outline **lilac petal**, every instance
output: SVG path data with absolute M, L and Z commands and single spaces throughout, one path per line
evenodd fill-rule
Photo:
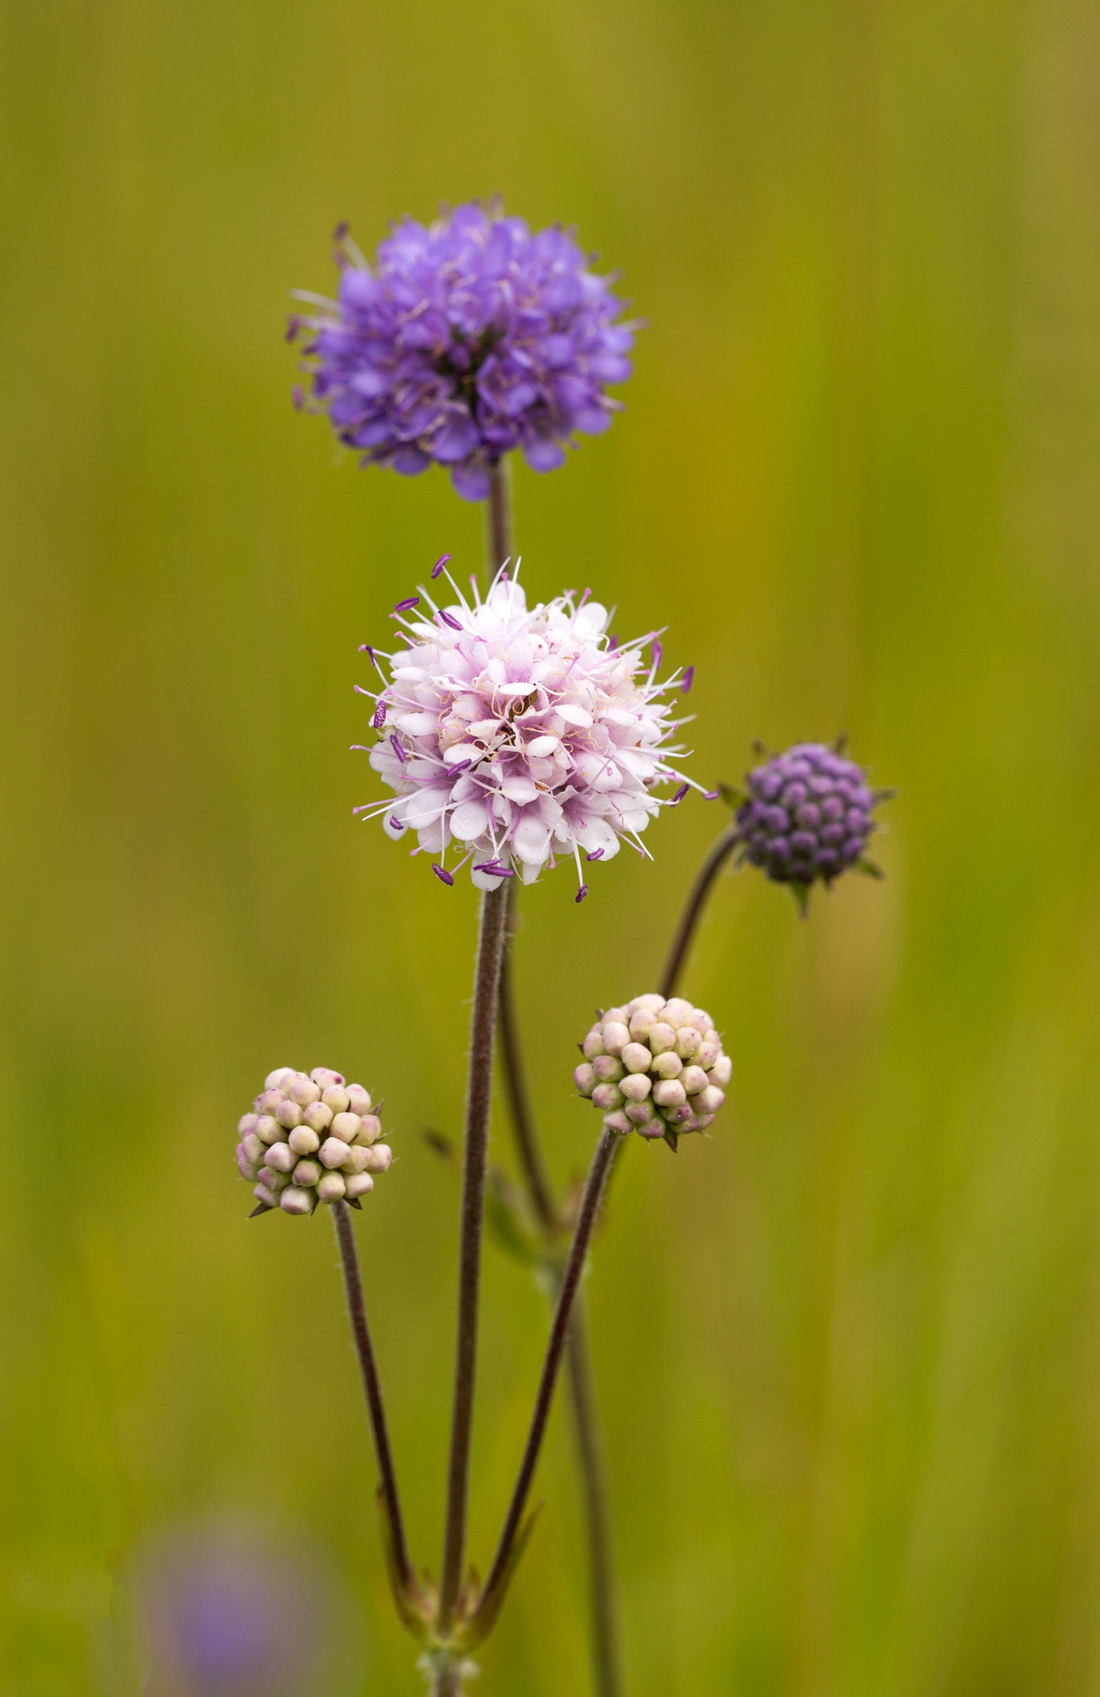
M 463 498 L 470 501 L 484 500 L 488 497 L 490 486 L 490 476 L 487 468 L 480 463 L 476 464 L 452 466 L 450 472 L 452 485 L 457 493 Z

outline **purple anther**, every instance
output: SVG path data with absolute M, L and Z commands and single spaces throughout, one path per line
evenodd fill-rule
M 618 641 L 617 636 L 613 633 L 609 633 L 607 641 L 608 649 L 609 652 L 616 650 L 618 646 Z
M 396 830 L 400 830 L 404 828 L 402 822 L 395 814 L 391 814 L 388 821 L 391 827 Z
M 440 575 L 451 558 L 451 554 L 443 554 L 433 567 L 431 577 L 434 581 Z
M 514 870 L 506 867 L 497 862 L 475 864 L 474 870 L 492 876 L 506 878 L 510 878 L 515 876 Z
M 455 631 L 461 632 L 462 628 L 461 623 L 452 615 L 448 611 L 441 609 L 439 613 L 439 619 L 450 628 Z
M 297 314 L 292 314 L 288 316 L 285 336 L 285 340 L 289 343 L 295 340 L 301 325 L 301 320 Z
M 672 798 L 672 804 L 675 805 L 682 801 L 688 793 L 690 787 L 687 783 L 683 783 Z
M 690 691 L 693 683 L 695 672 L 695 667 L 693 665 L 686 668 L 681 683 L 681 693 L 686 694 Z
M 407 756 L 396 734 L 391 733 L 390 740 L 391 745 L 397 758 L 404 765 L 407 761 Z
M 400 614 L 409 611 L 414 608 L 419 604 L 419 596 L 414 595 L 403 600 L 396 604 L 393 612 Z
M 443 867 L 437 863 L 432 863 L 432 870 L 435 874 L 443 883 L 449 887 L 453 887 L 454 880 L 451 874 Z
M 372 728 L 379 729 L 385 724 L 387 710 L 385 702 L 379 701 L 378 705 L 372 718 Z
M 663 645 L 659 640 L 655 640 L 652 645 L 652 662 L 654 669 L 660 668 L 663 656 Z
M 350 226 L 347 220 L 341 220 L 334 228 L 332 239 L 337 243 L 344 241 L 349 234 Z
M 292 404 L 295 410 L 302 410 L 305 403 L 305 399 L 303 390 L 301 384 L 294 384 L 292 391 Z
M 704 799 L 708 801 L 718 800 L 720 792 L 717 790 L 713 790 L 704 792 Z
M 582 884 L 575 898 L 575 902 L 578 904 L 585 899 L 589 892 L 587 884 Z
M 370 645 L 363 643 L 358 646 L 358 652 L 363 652 L 367 654 L 368 658 L 373 665 L 374 661 L 374 650 Z
M 605 851 L 602 847 L 585 855 L 588 862 L 594 862 L 599 860 L 605 855 Z

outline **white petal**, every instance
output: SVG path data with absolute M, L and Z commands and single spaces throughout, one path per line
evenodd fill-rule
M 541 866 L 547 857 L 550 841 L 550 829 L 536 817 L 529 815 L 522 818 L 512 833 L 511 842 L 515 854 L 527 866 Z
M 488 823 L 488 810 L 483 801 L 467 801 L 456 808 L 450 817 L 449 824 L 453 836 L 460 840 L 467 842 L 478 839 L 485 834 Z

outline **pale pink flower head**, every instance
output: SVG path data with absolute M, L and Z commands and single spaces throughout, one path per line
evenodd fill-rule
M 388 674 L 373 648 L 367 651 L 383 677 L 372 720 L 378 738 L 369 754 L 373 766 L 397 800 L 358 811 L 384 815 L 386 833 L 396 839 L 411 830 L 443 883 L 453 884 L 453 872 L 468 863 L 475 886 L 490 890 L 517 873 L 528 884 L 560 856 L 576 862 L 580 901 L 587 892 L 580 856 L 590 862 L 612 859 L 625 836 L 645 855 L 639 835 L 662 806 L 679 802 L 692 784 L 677 768 L 683 752 L 669 743 L 679 723 L 667 694 L 691 678 L 655 681 L 662 651 L 655 632 L 619 647 L 608 633 L 608 609 L 572 592 L 529 609 L 520 582 L 503 567 L 483 600 L 474 584 L 470 600 L 450 580 L 458 601 L 438 607 L 426 590 L 398 604 L 394 616 L 405 631 L 404 646 L 388 656 Z M 663 784 L 677 787 L 668 799 L 654 793 Z

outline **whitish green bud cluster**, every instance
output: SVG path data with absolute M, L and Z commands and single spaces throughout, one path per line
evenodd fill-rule
M 259 1210 L 279 1207 L 290 1215 L 310 1215 L 319 1202 L 356 1201 L 373 1188 L 375 1174 L 389 1169 L 393 1151 L 380 1140 L 382 1128 L 367 1091 L 358 1084 L 346 1084 L 343 1075 L 322 1067 L 307 1073 L 281 1067 L 267 1076 L 265 1087 L 238 1124 L 237 1165 L 242 1177 L 253 1184 Z
M 647 1138 L 665 1138 L 674 1149 L 679 1135 L 706 1129 L 723 1103 L 732 1068 L 709 1014 L 681 998 L 651 994 L 637 997 L 626 1006 L 608 1009 L 590 1030 L 582 1046 L 585 1059 L 573 1074 L 578 1091 L 603 1112 L 605 1127 L 623 1134 L 636 1130 Z

